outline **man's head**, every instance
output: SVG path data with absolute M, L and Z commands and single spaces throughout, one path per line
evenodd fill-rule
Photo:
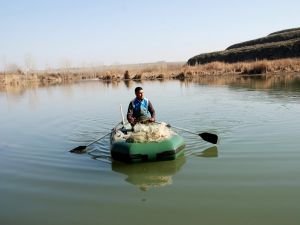
M 135 94 L 138 99 L 141 100 L 144 98 L 144 92 L 142 87 L 136 87 L 135 90 Z

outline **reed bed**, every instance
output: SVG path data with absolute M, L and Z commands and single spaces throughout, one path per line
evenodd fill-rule
M 190 66 L 182 62 L 171 63 L 163 62 L 144 64 L 120 65 L 89 68 L 77 68 L 50 70 L 38 71 L 31 71 L 26 73 L 20 70 L 16 71 L 10 71 L 0 72 L 0 87 L 21 85 L 26 86 L 36 86 L 33 84 L 44 85 L 77 82 L 82 80 L 91 79 L 97 79 L 105 81 L 133 80 L 137 81 L 146 80 L 153 80 L 176 79 L 182 80 L 187 79 L 194 79 L 203 76 L 239 75 L 272 74 L 299 73 L 300 71 L 300 58 L 287 58 L 289 59 L 271 60 L 260 60 L 252 62 L 239 62 L 235 63 L 213 62 L 194 66 Z

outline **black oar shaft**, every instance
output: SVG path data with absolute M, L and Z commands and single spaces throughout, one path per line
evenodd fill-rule
M 96 140 L 95 140 L 87 145 L 86 147 L 87 147 L 97 142 L 110 134 L 112 133 L 110 132 L 101 137 Z
M 179 127 L 174 126 L 169 124 L 166 125 L 166 126 L 175 128 L 176 129 L 184 131 L 188 133 L 194 134 L 199 136 L 204 140 L 211 143 L 216 144 L 218 143 L 218 136 L 215 134 L 210 133 L 206 132 L 200 133 L 196 133 L 192 131 Z M 161 122 L 157 122 L 155 123 L 162 124 Z
M 195 134 L 196 135 L 200 135 L 197 133 L 193 132 L 186 129 L 174 126 L 169 124 L 169 126 L 179 130 L 182 130 L 188 133 Z
M 101 137 L 88 144 L 85 146 L 79 146 L 75 148 L 70 150 L 70 152 L 75 153 L 83 153 L 87 147 L 97 142 L 110 134 L 112 133 L 110 132 Z

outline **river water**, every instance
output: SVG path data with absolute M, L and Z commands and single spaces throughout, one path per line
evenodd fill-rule
M 158 81 L 105 83 L 95 80 L 65 85 L 23 89 L 14 88 L 0 91 L 0 224 L 7 225 L 85 225 L 102 224 L 113 225 L 168 224 L 172 225 L 215 224 L 295 225 L 300 223 L 300 103 L 300 76 L 281 76 L 273 77 L 239 77 L 209 78 L 192 81 Z M 69 150 L 79 145 L 85 145 L 102 136 L 106 135 L 114 125 L 121 121 L 120 103 L 125 111 L 129 102 L 134 96 L 135 86 L 142 86 L 145 92 L 145 96 L 151 100 L 157 112 L 157 120 L 195 132 L 207 131 L 217 133 L 220 138 L 219 144 L 215 146 L 202 140 L 199 136 L 177 130 L 184 138 L 186 142 L 185 155 L 174 161 L 147 163 L 129 165 L 111 161 L 109 151 L 109 139 L 104 138 L 89 148 L 89 153 L 81 154 L 70 153 Z

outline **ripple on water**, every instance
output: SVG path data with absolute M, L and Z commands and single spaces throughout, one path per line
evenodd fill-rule
M 227 221 L 250 221 L 256 218 L 258 224 L 284 224 L 283 218 L 297 218 L 297 212 L 300 181 L 299 177 L 300 139 L 298 93 L 265 90 L 261 89 L 253 90 L 255 86 L 247 87 L 247 82 L 238 88 L 233 85 L 216 86 L 192 84 L 188 85 L 176 82 L 145 82 L 141 84 L 156 107 L 158 119 L 197 133 L 205 131 L 216 132 L 220 138 L 220 144 L 215 146 L 202 140 L 199 136 L 180 131 L 186 142 L 184 164 L 178 165 L 176 161 L 141 165 L 136 167 L 116 166 L 110 158 L 108 137 L 88 147 L 89 154 L 71 154 L 69 150 L 80 145 L 85 145 L 106 134 L 121 120 L 119 104 L 127 105 L 132 95 L 132 87 L 127 87 L 119 82 L 119 86 L 103 85 L 95 81 L 59 87 L 35 90 L 38 101 L 28 104 L 28 95 L 22 95 L 16 100 L 9 98 L 1 98 L 0 117 L 0 190 L 1 202 L 0 221 L 14 221 L 9 224 L 42 224 L 47 217 L 49 224 L 100 224 L 118 224 L 121 218 L 135 218 L 126 222 L 130 224 L 140 224 L 147 220 L 159 223 L 162 217 L 153 218 L 152 214 L 162 215 L 166 208 L 182 214 L 163 217 L 166 223 L 181 224 L 187 221 L 186 214 L 190 218 L 196 218 L 200 215 L 202 223 L 217 224 Z M 198 224 L 200 220 L 190 221 L 191 224 Z

